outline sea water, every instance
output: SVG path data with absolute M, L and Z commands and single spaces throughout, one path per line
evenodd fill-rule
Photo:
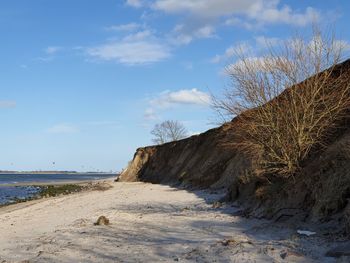
M 39 187 L 31 186 L 11 186 L 9 187 L 0 185 L 0 205 L 8 204 L 11 203 L 16 202 L 17 199 L 21 200 L 29 198 L 34 196 L 39 193 L 40 189 Z
M 91 173 L 79 174 L 80 173 L 74 174 L 24 174 L 20 174 L 0 174 L 0 205 L 16 202 L 16 199 L 24 199 L 32 197 L 36 195 L 40 191 L 40 187 L 31 186 L 32 183 L 49 183 L 51 184 L 56 182 L 71 181 L 88 181 L 111 178 L 117 176 L 114 174 L 95 174 Z M 28 184 L 28 186 L 23 186 L 23 184 Z M 20 184 L 22 185 L 15 185 Z

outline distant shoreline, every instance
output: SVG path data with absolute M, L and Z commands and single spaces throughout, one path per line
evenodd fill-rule
M 0 189 L 1 187 L 5 187 L 28 186 L 57 186 L 70 184 L 79 185 L 90 183 L 95 183 L 102 182 L 110 180 L 113 180 L 113 177 L 109 178 L 104 178 L 92 180 L 91 179 L 81 180 L 73 180 L 55 181 L 35 182 L 24 182 L 5 184 L 0 184 Z
M 101 175 L 111 175 L 115 174 L 118 175 L 118 172 L 85 172 L 67 171 L 0 171 L 0 175 L 3 174 L 9 175 L 10 174 L 46 174 L 44 175 L 51 174 L 55 175 L 59 174 L 84 175 L 98 174 Z

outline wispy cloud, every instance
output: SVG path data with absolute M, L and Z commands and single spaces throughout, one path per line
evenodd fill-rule
M 84 125 L 89 126 L 100 127 L 113 126 L 117 127 L 118 126 L 119 128 L 120 124 L 120 123 L 116 121 L 106 121 L 102 120 L 104 121 L 92 121 L 81 123 Z
M 126 0 L 126 4 L 133 7 L 139 8 L 143 6 L 143 1 L 141 0 Z
M 57 124 L 47 129 L 47 132 L 54 134 L 67 134 L 78 133 L 79 131 L 79 130 L 76 126 L 69 124 L 63 123 L 61 124 Z
M 62 48 L 64 47 L 56 46 L 50 46 L 46 48 L 44 49 L 46 50 L 44 50 L 46 54 L 51 55 L 55 54 L 64 49 Z
M 38 57 L 33 60 L 44 63 L 47 63 L 54 60 L 54 57 L 52 56 L 48 56 L 44 57 Z
M 108 31 L 129 32 L 134 31 L 140 28 L 141 26 L 140 24 L 136 23 L 127 23 L 129 24 L 124 24 L 111 26 L 104 28 Z
M 140 41 L 138 42 L 124 42 L 118 43 L 118 42 L 106 44 L 92 48 L 88 49 L 88 54 L 93 57 L 103 60 L 108 61 L 114 61 L 118 62 L 122 64 L 131 65 L 135 65 L 148 64 L 161 61 L 171 56 L 167 48 L 158 43 L 154 43 L 145 41 Z
M 87 54 L 92 57 L 100 60 L 109 61 L 113 61 L 117 62 L 121 64 L 132 65 L 136 65 L 149 64 L 161 61 L 166 59 L 171 56 L 170 49 L 167 45 L 155 37 L 151 31 L 147 30 L 143 30 L 135 33 L 127 35 L 119 41 L 115 41 L 103 44 L 102 45 L 90 48 L 87 49 Z
M 0 99 L 0 108 L 4 109 L 5 108 L 15 108 L 17 104 L 16 105 L 16 101 L 4 101 L 6 100 L 2 101 Z
M 43 63 L 47 63 L 53 61 L 58 53 L 64 50 L 64 48 L 60 46 L 49 46 L 42 50 L 44 54 L 40 56 L 33 59 L 35 61 L 41 62 Z

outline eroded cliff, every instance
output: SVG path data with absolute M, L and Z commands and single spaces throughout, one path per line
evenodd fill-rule
M 201 134 L 182 140 L 161 145 L 142 148 L 137 149 L 133 160 L 120 177 L 120 181 L 141 181 L 155 183 L 179 185 L 188 185 L 198 187 L 223 188 L 227 190 L 229 199 L 237 201 L 246 209 L 247 214 L 259 217 L 266 217 L 278 220 L 283 218 L 296 217 L 302 220 L 333 221 L 340 225 L 343 230 L 350 226 L 350 130 L 347 122 L 332 139 L 331 137 L 327 148 L 309 158 L 296 178 L 271 178 L 254 176 L 255 164 L 236 148 L 231 146 L 227 146 L 227 142 L 236 141 L 235 132 L 236 118 L 231 122 Z M 346 73 L 349 78 L 350 66 L 350 59 L 339 66 L 342 75 Z

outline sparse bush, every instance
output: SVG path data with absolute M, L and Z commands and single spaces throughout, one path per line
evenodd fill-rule
M 234 144 L 246 153 L 259 160 L 263 173 L 269 173 L 285 177 L 295 175 L 300 168 L 302 163 L 309 155 L 312 150 L 319 149 L 327 145 L 327 140 L 336 130 L 339 124 L 347 115 L 350 104 L 350 85 L 349 76 L 344 76 L 336 65 L 343 59 L 343 43 L 321 33 L 316 26 L 310 39 L 297 36 L 286 41 L 277 48 L 270 45 L 266 55 L 258 57 L 242 52 L 235 54 L 238 58 L 237 62 L 228 66 L 226 70 L 232 81 L 232 86 L 226 90 L 223 98 L 214 98 L 214 108 L 222 114 L 227 114 L 232 117 L 238 116 L 235 125 L 236 140 Z

